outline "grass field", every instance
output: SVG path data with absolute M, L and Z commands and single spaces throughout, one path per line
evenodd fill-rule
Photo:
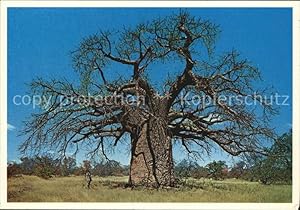
M 292 189 L 291 185 L 270 185 L 266 186 L 255 182 L 249 182 L 238 180 L 213 181 L 205 179 L 196 180 L 192 179 L 187 180 L 186 186 L 172 189 L 145 189 L 141 188 L 137 189 L 122 188 L 128 179 L 127 177 L 109 177 L 105 178 L 93 177 L 92 189 L 89 190 L 84 187 L 84 177 L 59 177 L 46 180 L 33 176 L 23 176 L 21 177 L 8 178 L 8 201 L 11 202 L 291 202 L 292 193 Z

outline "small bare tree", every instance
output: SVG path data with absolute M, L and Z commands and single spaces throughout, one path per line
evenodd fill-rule
M 92 180 L 92 176 L 91 171 L 92 167 L 90 161 L 86 160 L 84 160 L 83 163 L 84 173 L 86 185 L 88 189 L 90 189 Z
M 175 141 L 180 142 L 187 152 L 196 156 L 210 153 L 214 145 L 235 156 L 255 152 L 263 152 L 262 140 L 273 138 L 274 134 L 268 123 L 269 117 L 277 111 L 268 102 L 254 95 L 264 94 L 265 90 L 257 90 L 254 84 L 260 80 L 259 71 L 247 59 L 242 59 L 235 50 L 218 57 L 214 56 L 214 45 L 219 32 L 219 27 L 209 21 L 190 16 L 186 11 L 178 14 L 138 25 L 134 28 L 115 32 L 102 32 L 84 39 L 78 48 L 72 53 L 75 69 L 79 72 L 81 85 L 77 86 L 65 81 L 36 79 L 31 85 L 33 94 L 38 94 L 50 98 L 50 107 L 43 104 L 40 112 L 27 122 L 24 132 L 28 137 L 21 147 L 22 152 L 31 151 L 41 152 L 45 148 L 56 148 L 63 156 L 71 144 L 78 149 L 88 146 L 91 154 L 101 153 L 106 157 L 106 147 L 115 146 L 127 134 L 131 147 L 130 175 L 129 184 L 134 185 L 142 184 L 146 186 L 173 186 L 175 181 L 173 167 L 172 146 Z M 178 75 L 167 77 L 160 92 L 149 78 L 148 73 L 155 70 L 150 75 L 168 71 L 171 67 Z M 106 76 L 120 70 L 129 72 L 117 80 Z M 258 102 L 259 106 L 247 106 L 240 101 L 246 99 L 254 102 Z M 206 104 L 208 99 L 217 99 L 221 97 L 236 99 L 231 101 L 217 100 L 212 103 Z M 200 103 L 194 103 L 197 97 L 206 98 Z

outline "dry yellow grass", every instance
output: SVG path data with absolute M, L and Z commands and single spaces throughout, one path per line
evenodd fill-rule
M 187 186 L 192 186 L 173 189 L 162 189 L 158 190 L 152 189 L 137 189 L 123 188 L 117 185 L 126 183 L 128 177 L 109 177 L 105 178 L 93 177 L 92 189 L 89 190 L 84 187 L 84 177 L 59 177 L 46 180 L 33 176 L 24 176 L 22 177 L 8 179 L 8 201 L 11 202 L 291 202 L 292 188 L 290 185 L 274 185 L 266 186 L 253 182 L 248 182 L 237 180 L 213 181 L 201 179 L 197 180 L 191 179 L 187 180 Z

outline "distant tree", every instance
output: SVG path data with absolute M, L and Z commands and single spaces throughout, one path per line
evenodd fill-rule
M 107 161 L 102 161 L 99 163 L 97 163 L 94 165 L 93 172 L 94 175 L 103 176 L 119 176 L 124 175 L 124 169 L 119 162 L 113 160 L 109 160 Z
M 107 170 L 110 171 L 110 175 L 118 176 L 122 175 L 123 168 L 122 167 L 120 163 L 116 161 L 112 160 L 111 160 L 107 162 L 106 165 Z
M 179 178 L 187 178 L 189 176 L 189 172 L 188 167 L 189 167 L 189 163 L 187 159 L 183 159 L 183 160 L 179 162 L 179 163 L 175 165 L 175 170 L 174 168 L 175 174 L 175 176 Z
M 40 156 L 35 157 L 34 174 L 35 175 L 46 179 L 50 178 L 54 175 L 58 173 L 56 172 L 59 167 L 60 164 L 58 159 L 54 159 L 50 156 L 46 155 L 44 156 L 38 157 Z
M 83 166 L 79 166 L 75 167 L 73 174 L 76 176 L 83 176 L 85 174 L 85 170 Z
M 19 164 L 21 168 L 22 172 L 22 174 L 27 175 L 33 175 L 34 171 L 34 169 L 36 162 L 35 158 L 23 157 L 19 160 L 21 160 L 21 163 Z
M 92 170 L 92 165 L 90 160 L 83 160 L 83 166 L 84 170 L 88 171 L 89 169 L 89 171 Z
M 22 170 L 20 166 L 20 165 L 15 162 L 10 162 L 9 164 L 8 162 L 7 169 L 7 178 L 9 178 L 16 175 L 21 174 L 22 174 Z
M 95 161 L 94 166 L 92 170 L 92 174 L 98 176 L 103 176 L 104 172 L 104 161 L 99 161 L 101 162 L 96 162 Z
M 76 168 L 76 159 L 75 159 L 71 157 L 67 157 L 62 160 L 60 168 L 61 168 L 61 175 L 64 176 L 68 176 L 74 173 L 74 172 Z
M 191 177 L 196 174 L 199 167 L 200 167 L 197 162 L 186 159 L 184 159 L 177 164 L 176 163 L 175 170 L 175 175 L 179 178 L 186 178 Z
M 123 165 L 123 175 L 125 176 L 129 176 L 130 174 L 130 166 L 129 165 L 125 165 L 124 167 Z
M 255 164 L 253 168 L 256 178 L 264 184 L 281 183 L 279 182 L 288 183 L 292 183 L 292 129 L 290 131 L 284 134 L 280 137 L 277 140 L 269 150 L 266 157 L 262 156 L 256 159 Z
M 227 166 L 225 161 L 214 161 L 206 165 L 206 167 L 208 171 L 208 177 L 215 179 L 224 179 L 226 177 L 228 170 L 228 166 Z
M 35 175 L 44 178 L 49 178 L 53 175 L 60 175 L 60 161 L 57 159 L 55 159 L 48 154 L 42 156 L 26 157 L 22 157 L 20 163 L 12 163 L 8 165 L 8 172 L 15 171 L 17 167 L 17 169 L 18 173 L 26 175 Z
M 246 172 L 247 168 L 246 170 L 246 163 L 244 161 L 240 161 L 238 162 L 233 166 L 229 172 L 229 177 L 232 178 L 239 178 L 243 177 L 243 176 Z
M 200 166 L 196 161 L 192 161 L 187 159 L 183 159 L 182 161 L 175 165 L 175 174 L 177 178 L 181 179 L 190 177 L 198 179 L 200 178 L 204 178 L 208 176 L 208 172 L 207 168 Z
M 206 168 L 202 166 L 198 166 L 198 167 L 191 171 L 191 177 L 198 179 L 200 178 L 204 178 L 208 177 L 208 172 L 207 168 Z

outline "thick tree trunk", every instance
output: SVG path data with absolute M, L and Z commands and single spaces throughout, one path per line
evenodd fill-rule
M 175 181 L 174 176 L 172 149 L 171 139 L 168 133 L 167 122 L 159 117 L 150 117 L 144 124 L 140 126 L 139 131 L 132 135 L 132 148 L 129 183 L 134 186 L 139 185 L 155 187 L 173 186 Z

